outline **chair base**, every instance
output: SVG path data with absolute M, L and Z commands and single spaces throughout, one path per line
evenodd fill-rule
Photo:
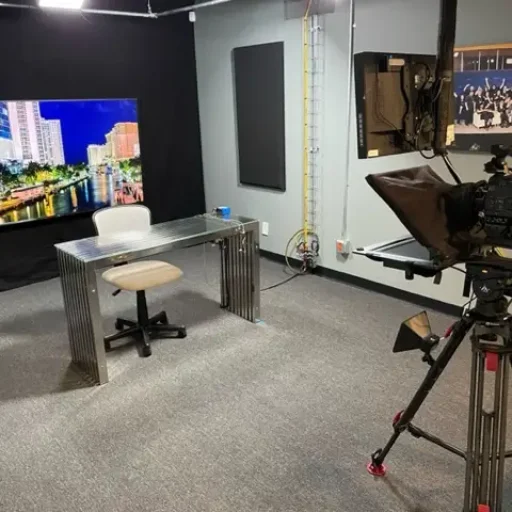
M 115 327 L 119 332 L 113 334 L 105 337 L 104 341 L 106 352 L 112 351 L 111 343 L 120 339 L 127 337 L 132 337 L 136 339 L 141 349 L 141 355 L 146 358 L 152 354 L 150 343 L 151 338 L 185 338 L 187 335 L 186 327 L 173 324 L 169 324 L 166 313 L 163 311 L 143 322 L 137 322 L 130 320 L 121 318 L 117 318 L 115 322 Z

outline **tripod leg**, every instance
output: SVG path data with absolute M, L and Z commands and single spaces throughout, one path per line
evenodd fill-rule
M 479 499 L 479 504 L 487 504 L 489 501 L 489 467 L 491 455 L 490 451 L 493 414 L 482 411 L 482 426 L 483 430 L 482 443 L 482 450 L 480 478 Z
M 484 380 L 484 364 L 486 353 L 475 344 L 473 348 L 473 358 L 470 397 L 465 495 L 464 502 L 464 512 L 474 512 L 479 506 L 486 507 L 494 512 L 502 512 L 504 469 L 506 454 L 506 433 L 508 394 L 508 383 L 510 367 L 510 354 L 499 354 L 495 377 L 494 394 L 494 410 L 490 413 L 483 410 Z
M 495 378 L 494 400 L 492 444 L 491 449 L 491 463 L 489 500 L 492 510 L 496 510 L 496 486 L 497 464 L 498 447 L 499 443 L 500 411 L 500 401 L 502 393 L 503 365 L 509 363 L 501 358 L 498 360 L 498 366 Z
M 471 452 L 467 454 L 467 464 L 466 469 L 468 473 L 472 473 L 472 477 L 471 506 L 470 510 L 476 510 L 479 494 L 479 490 L 481 485 L 480 472 L 480 464 L 483 456 L 482 451 L 482 417 L 484 386 L 484 371 L 485 355 L 481 351 L 477 351 L 476 392 L 475 407 L 469 413 L 468 424 L 473 424 L 473 443 L 471 448 Z
M 464 501 L 464 512 L 470 512 L 471 494 L 471 486 L 473 474 L 473 466 L 475 462 L 475 427 L 476 405 L 476 399 L 479 376 L 481 372 L 481 358 L 477 349 L 473 345 L 472 354 L 472 359 L 471 372 L 469 412 L 467 441 L 466 460 L 465 492 Z
M 507 417 L 508 403 L 508 386 L 510 366 L 508 363 L 510 359 L 510 355 L 503 356 L 503 373 L 501 381 L 501 396 L 499 425 L 499 442 L 498 465 L 496 488 L 496 512 L 502 512 L 504 474 L 506 443 Z
M 412 420 L 423 403 L 428 396 L 432 388 L 471 328 L 474 322 L 470 317 L 463 317 L 454 327 L 450 338 L 439 355 L 434 363 L 430 368 L 425 378 L 409 404 L 394 425 L 394 432 L 385 447 L 374 452 L 371 463 L 367 467 L 368 471 L 375 476 L 383 476 L 385 473 L 384 460 L 402 432 L 407 429 L 407 426 Z

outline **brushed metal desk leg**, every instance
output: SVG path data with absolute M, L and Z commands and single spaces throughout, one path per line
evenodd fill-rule
M 250 321 L 253 321 L 251 313 L 251 296 L 250 263 L 250 254 L 251 252 L 250 243 L 252 239 L 252 232 L 248 232 L 243 242 L 243 250 L 241 254 L 241 273 L 243 282 L 242 283 L 242 292 L 243 302 L 242 313 L 244 318 Z
M 233 309 L 233 313 L 238 316 L 242 316 L 240 309 L 241 290 L 240 269 L 239 259 L 240 253 L 240 236 L 233 236 L 230 240 L 232 247 L 232 259 L 233 281 L 233 291 L 234 299 L 232 302 Z
M 94 371 L 98 377 L 98 384 L 102 385 L 108 382 L 108 371 L 104 339 L 104 335 L 97 282 L 96 268 L 92 267 L 87 270 L 87 289 L 89 310 L 92 333 L 92 340 L 94 347 L 95 360 L 92 362 L 95 366 Z
M 250 272 L 251 284 L 250 282 L 252 293 L 251 301 L 252 313 L 252 321 L 257 322 L 260 318 L 260 236 L 259 227 L 253 231 L 250 246 L 251 262 L 250 260 L 251 268 Z
M 227 253 L 226 240 L 222 239 L 219 245 L 220 249 L 221 269 L 220 289 L 221 295 L 221 308 L 227 308 L 229 303 L 228 287 L 227 270 Z
M 108 382 L 108 376 L 103 336 L 102 322 L 100 312 L 96 275 L 93 267 L 88 267 L 82 262 L 62 251 L 58 251 L 58 259 L 64 300 L 64 304 L 68 327 L 68 333 L 72 362 L 92 384 L 104 384 Z
M 259 231 L 255 230 L 240 234 L 224 239 L 221 245 L 221 306 L 228 309 L 232 313 L 252 322 L 256 322 L 260 315 L 260 286 Z
M 226 267 L 227 271 L 228 293 L 228 304 L 227 308 L 231 313 L 235 313 L 236 299 L 235 287 L 236 285 L 234 273 L 234 245 L 233 238 L 231 237 L 226 239 L 227 251 L 227 258 Z

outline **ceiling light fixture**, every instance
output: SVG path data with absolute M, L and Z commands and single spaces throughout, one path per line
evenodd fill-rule
M 39 0 L 39 6 L 43 8 L 53 8 L 70 9 L 77 10 L 81 9 L 84 0 Z

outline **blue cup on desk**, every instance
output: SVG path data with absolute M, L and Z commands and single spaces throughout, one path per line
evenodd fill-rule
M 220 216 L 224 218 L 229 218 L 231 214 L 231 208 L 227 206 L 221 206 L 215 208 L 215 212 Z

